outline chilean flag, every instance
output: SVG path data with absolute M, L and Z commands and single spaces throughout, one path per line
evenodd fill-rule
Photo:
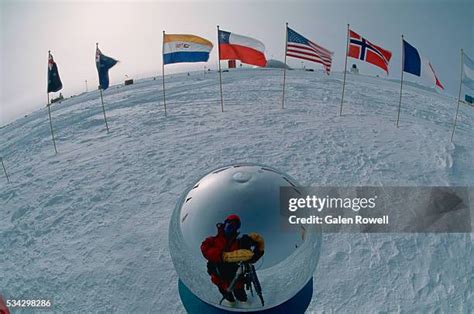
M 218 34 L 219 42 L 219 60 L 239 60 L 244 63 L 258 66 L 265 67 L 267 62 L 264 53 L 265 48 L 263 43 L 253 38 L 248 37 L 225 31 L 219 30 Z

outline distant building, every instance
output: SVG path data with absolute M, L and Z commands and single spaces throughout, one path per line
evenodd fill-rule
M 267 62 L 266 67 L 269 68 L 285 68 L 286 66 L 286 69 L 290 70 L 293 68 L 291 68 L 287 65 L 285 65 L 285 63 L 278 60 L 272 59 L 268 59 Z
M 56 98 L 52 98 L 51 100 L 51 104 L 54 103 L 62 101 L 64 98 L 61 92 L 60 92 L 58 97 Z
M 465 96 L 465 101 L 470 104 L 473 104 L 474 100 L 474 97 L 467 94 Z

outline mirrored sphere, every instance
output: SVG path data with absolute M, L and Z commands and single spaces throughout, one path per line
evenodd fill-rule
M 271 308 L 288 300 L 298 293 L 312 277 L 318 262 L 321 245 L 321 234 L 314 228 L 308 226 L 288 225 L 288 212 L 280 209 L 280 187 L 297 187 L 298 183 L 289 176 L 271 167 L 253 164 L 237 164 L 219 168 L 208 173 L 188 188 L 181 196 L 171 218 L 169 233 L 169 247 L 173 263 L 179 277 L 189 290 L 202 300 L 214 306 L 232 311 L 253 311 Z M 206 238 L 217 235 L 217 223 L 223 223 L 226 217 L 231 214 L 239 215 L 241 221 L 240 236 L 254 232 L 260 234 L 265 242 L 265 254 L 254 264 L 261 286 L 265 303 L 263 307 L 257 297 L 252 297 L 248 291 L 249 302 L 230 304 L 226 302 L 219 304 L 222 297 L 217 288 L 211 281 L 207 271 L 206 260 L 201 251 L 201 244 Z

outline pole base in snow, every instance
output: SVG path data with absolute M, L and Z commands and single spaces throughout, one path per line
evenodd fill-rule
M 216 307 L 203 301 L 190 291 L 181 280 L 178 280 L 178 288 L 181 300 L 187 312 L 191 314 L 198 313 L 220 314 L 235 313 L 258 313 L 273 314 L 294 313 L 296 314 L 305 312 L 311 301 L 313 293 L 313 278 L 311 278 L 307 284 L 293 297 L 280 305 L 267 309 L 251 311 L 245 310 L 240 312 L 236 309 L 231 311 Z

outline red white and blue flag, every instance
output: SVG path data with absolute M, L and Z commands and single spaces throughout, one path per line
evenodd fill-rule
M 291 29 L 292 28 L 287 27 L 287 40 L 286 55 L 292 57 L 314 62 L 322 64 L 327 74 L 329 74 L 331 69 L 332 59 L 333 52 L 326 49 L 309 40 L 300 34 Z
M 444 87 L 437 76 L 433 67 L 430 61 L 426 57 L 422 57 L 416 48 L 403 39 L 403 71 L 420 77 L 428 77 L 435 85 L 441 89 L 444 89 Z
M 349 39 L 350 37 L 349 45 L 348 56 L 353 58 L 362 60 L 372 64 L 384 70 L 388 73 L 388 65 L 390 60 L 392 56 L 391 52 L 380 47 L 372 43 L 353 31 L 349 29 Z
M 47 91 L 48 93 L 52 92 L 56 92 L 62 89 L 62 84 L 57 66 L 50 51 L 48 51 L 48 78 Z
M 109 86 L 109 69 L 111 68 L 118 63 L 118 61 L 114 59 L 103 54 L 102 53 L 99 49 L 97 43 L 96 46 L 96 67 L 98 72 L 99 80 L 99 85 L 102 90 L 106 90 Z
M 225 31 L 219 30 L 218 36 L 219 44 L 219 60 L 239 60 L 244 63 L 259 66 L 264 68 L 267 62 L 264 53 L 265 47 L 263 43 L 256 39 Z

